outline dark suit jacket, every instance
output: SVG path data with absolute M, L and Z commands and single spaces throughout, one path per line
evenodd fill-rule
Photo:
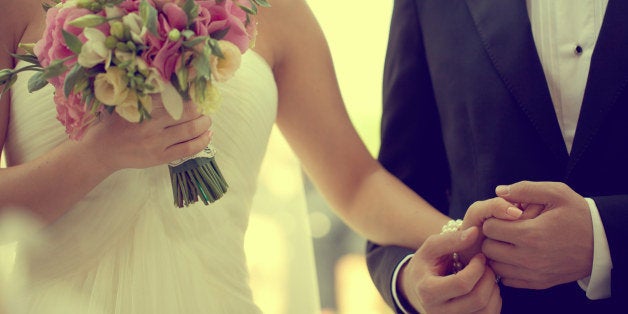
M 524 0 L 395 0 L 384 79 L 384 103 L 380 160 L 385 167 L 438 209 L 454 218 L 462 218 L 468 206 L 476 200 L 493 198 L 495 186 L 524 180 L 564 182 L 585 197 L 592 197 L 598 206 L 608 239 L 612 260 L 612 298 L 602 301 L 589 301 L 575 282 L 544 290 L 514 289 L 502 286 L 503 313 L 597 313 L 609 311 L 611 305 L 620 306 L 628 312 L 628 243 L 624 243 L 628 229 L 628 49 L 628 0 L 610 0 L 592 60 L 587 86 L 571 154 L 567 152 L 558 124 L 542 68 L 536 51 Z M 392 304 L 390 285 L 393 270 L 402 257 L 412 251 L 397 247 L 379 247 L 369 242 L 367 250 L 368 266 L 374 281 L 388 303 Z

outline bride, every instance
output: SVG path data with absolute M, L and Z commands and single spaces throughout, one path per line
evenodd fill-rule
M 51 88 L 32 93 L 27 92 L 28 77 L 22 76 L 0 102 L 0 145 L 6 156 L 7 168 L 0 170 L 0 209 L 15 206 L 35 216 L 45 225 L 41 230 L 48 240 L 43 247 L 19 250 L 16 263 L 27 266 L 29 282 L 19 301 L 26 313 L 48 313 L 59 306 L 59 296 L 69 294 L 74 299 L 72 313 L 259 313 L 251 295 L 243 246 L 257 176 L 272 126 L 276 122 L 309 175 L 342 219 L 359 233 L 379 243 L 415 247 L 425 236 L 424 226 L 441 226 L 447 220 L 383 169 L 369 154 L 353 128 L 343 106 L 326 42 L 305 0 L 275 0 L 258 14 L 259 32 L 255 48 L 245 54 L 236 76 L 223 87 L 223 107 L 210 119 L 189 108 L 180 121 L 174 121 L 163 111 L 155 110 L 150 121 L 139 124 L 127 123 L 115 114 L 107 115 L 90 129 L 81 141 L 69 141 L 56 117 Z M 195 153 L 207 145 L 211 139 L 219 151 L 216 159 L 230 184 L 230 190 L 222 199 L 208 206 L 196 204 L 179 210 L 172 205 L 170 181 L 166 163 Z M 40 0 L 0 0 L 4 15 L 0 23 L 0 68 L 16 67 L 9 52 L 16 52 L 18 42 L 37 42 L 46 23 Z M 303 308 L 302 313 L 314 313 L 316 309 Z

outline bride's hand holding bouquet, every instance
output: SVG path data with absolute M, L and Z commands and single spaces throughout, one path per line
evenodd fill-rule
M 77 145 L 84 145 L 83 149 L 94 163 L 110 173 L 123 169 L 132 168 L 141 169 L 166 164 L 171 161 L 191 156 L 202 150 L 209 145 L 211 134 L 209 130 L 211 125 L 211 118 L 198 112 L 195 105 L 186 105 L 180 119 L 176 121 L 169 115 L 159 99 L 154 97 L 154 107 L 151 113 L 151 119 L 140 123 L 131 123 L 116 113 L 103 115 L 99 123 L 94 124 L 81 140 L 76 142 Z
M 151 123 L 159 127 L 170 126 L 170 133 L 183 132 L 199 135 L 195 127 L 188 127 L 191 116 L 183 116 L 190 104 L 194 104 L 198 114 L 209 114 L 215 111 L 220 103 L 219 83 L 228 80 L 239 67 L 241 54 L 253 45 L 256 32 L 254 17 L 258 6 L 267 6 L 266 0 L 261 0 L 59 0 L 55 6 L 47 7 L 46 24 L 43 38 L 34 45 L 20 44 L 29 53 L 13 56 L 28 65 L 13 69 L 0 70 L 0 84 L 5 84 L 4 92 L 14 83 L 19 72 L 32 70 L 36 72 L 29 81 L 29 91 L 35 91 L 50 83 L 55 89 L 55 101 L 58 119 L 65 127 L 70 139 L 79 140 L 104 117 L 114 112 L 128 122 L 146 124 L 154 117 L 158 102 L 175 123 L 167 124 Z M 228 186 L 214 160 L 215 149 L 209 145 L 198 154 L 169 162 L 175 206 L 182 207 L 200 200 L 207 204 L 220 198 L 226 191 Z M 108 122 L 107 132 L 121 132 L 112 130 L 132 128 L 119 123 Z M 174 156 L 181 146 L 168 145 L 165 151 Z M 155 147 L 144 139 L 138 139 L 137 147 Z M 163 135 L 166 143 L 174 138 Z M 196 128 L 207 123 L 198 121 Z M 155 162 L 163 162 L 162 158 L 155 158 Z

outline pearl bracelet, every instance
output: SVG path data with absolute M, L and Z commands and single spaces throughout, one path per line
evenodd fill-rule
M 447 222 L 448 223 L 444 225 L 441 230 L 441 234 L 447 233 L 454 232 L 458 231 L 461 226 L 463 222 L 463 220 L 459 219 L 455 220 L 451 220 Z M 455 253 L 452 253 L 452 273 L 456 273 L 463 269 L 463 265 L 461 261 L 460 260 L 459 255 L 457 252 L 453 252 Z

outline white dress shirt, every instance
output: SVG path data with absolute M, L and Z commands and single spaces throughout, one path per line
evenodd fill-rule
M 567 149 L 571 150 L 586 86 L 592 56 L 609 0 L 526 0 L 527 8 L 531 24 L 532 33 L 548 86 L 558 121 Z M 589 299 L 603 299 L 611 296 L 610 277 L 612 263 L 605 231 L 597 207 L 592 199 L 587 198 L 592 219 L 594 238 L 594 258 L 591 276 L 577 281 Z M 396 282 L 400 268 L 413 256 L 409 254 L 397 267 L 393 275 L 392 286 L 393 297 L 401 310 L 406 314 L 397 297 Z
M 544 72 L 558 121 L 567 149 L 571 150 L 587 82 L 591 60 L 604 17 L 608 0 L 526 0 L 532 32 L 537 50 Z M 591 276 L 579 281 L 581 288 L 585 290 L 588 298 L 593 299 L 607 298 L 611 296 L 610 275 L 612 264 L 606 236 L 597 207 L 592 199 L 587 199 L 592 216 L 594 239 L 594 258 Z

